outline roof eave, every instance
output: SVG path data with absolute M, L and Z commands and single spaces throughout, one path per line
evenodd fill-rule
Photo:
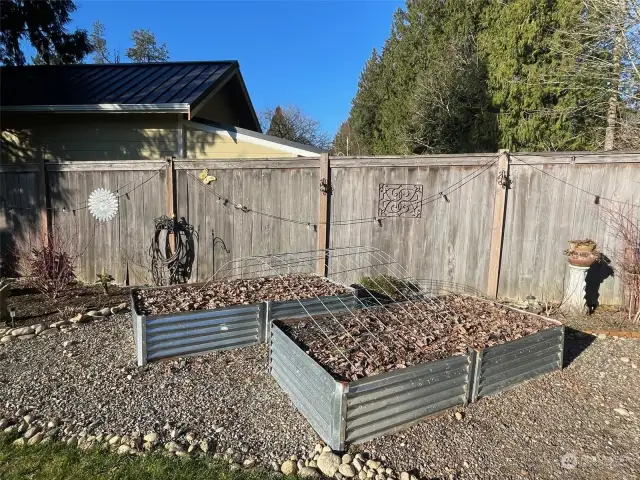
M 4 106 L 0 107 L 0 111 L 5 112 L 39 113 L 43 112 L 62 113 L 129 113 L 133 112 L 146 113 L 190 113 L 190 105 L 186 103 L 166 103 L 164 104 L 96 104 L 74 105 L 33 105 L 11 106 Z

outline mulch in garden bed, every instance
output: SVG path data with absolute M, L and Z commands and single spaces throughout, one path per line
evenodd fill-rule
M 128 302 L 130 287 L 109 286 L 109 295 L 105 295 L 101 285 L 73 284 L 58 294 L 56 298 L 39 292 L 30 286 L 26 281 L 18 280 L 12 285 L 10 295 L 7 301 L 7 306 L 15 308 L 16 312 L 15 322 L 17 327 L 28 326 L 38 324 L 48 324 L 62 320 L 67 320 L 79 313 L 83 313 L 89 310 L 100 309 L 106 307 L 112 307 L 124 302 Z
M 555 325 L 539 317 L 509 309 L 501 305 L 464 296 L 450 295 L 422 302 L 390 305 L 366 310 L 358 310 L 349 315 L 292 321 L 280 322 L 279 326 L 307 353 L 338 380 L 350 381 L 384 372 L 408 367 L 417 364 L 467 353 L 468 348 L 480 349 L 493 346 L 524 337 Z
M 316 296 L 326 296 L 343 294 L 348 290 L 319 276 L 292 274 L 283 276 L 262 277 L 254 279 L 240 279 L 209 283 L 202 285 L 183 285 L 174 287 L 158 289 L 142 289 L 134 292 L 134 299 L 138 313 L 148 315 L 159 315 L 168 313 L 192 311 L 258 303 L 262 301 L 281 301 L 310 298 Z

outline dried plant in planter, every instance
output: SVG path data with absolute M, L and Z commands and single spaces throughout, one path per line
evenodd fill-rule
M 569 240 L 569 244 L 570 246 L 569 250 L 579 252 L 591 252 L 595 251 L 596 247 L 596 242 L 590 239 L 581 239 L 579 240 Z

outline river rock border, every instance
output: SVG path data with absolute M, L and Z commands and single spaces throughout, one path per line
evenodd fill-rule
M 136 431 L 130 434 L 124 433 L 97 433 L 101 423 L 97 421 L 85 427 L 66 425 L 57 418 L 46 419 L 41 417 L 32 409 L 20 407 L 14 414 L 0 419 L 0 428 L 6 435 L 19 435 L 12 443 L 18 447 L 41 445 L 54 442 L 61 443 L 84 450 L 88 450 L 93 448 L 121 455 L 143 455 L 154 453 L 177 457 L 206 456 L 228 464 L 231 471 L 259 467 L 258 459 L 249 452 L 249 447 L 243 444 L 237 449 L 231 447 L 225 448 L 213 438 L 201 437 L 186 429 L 165 424 L 162 437 L 171 439 L 167 441 L 161 441 L 161 435 L 154 431 L 143 433 Z M 352 454 L 338 452 L 319 442 L 312 451 L 301 457 L 293 455 L 282 461 L 271 461 L 269 465 L 274 473 L 286 475 L 297 475 L 303 478 L 333 478 L 340 480 L 355 478 L 362 480 L 419 480 L 408 472 L 397 472 L 385 464 L 386 458 L 375 459 L 364 452 Z
M 0 343 L 5 343 L 17 340 L 24 341 L 40 336 L 45 336 L 76 329 L 77 325 L 104 318 L 115 314 L 122 313 L 128 310 L 128 304 L 124 302 L 112 307 L 106 307 L 99 310 L 90 310 L 85 313 L 80 313 L 67 320 L 61 320 L 50 324 L 48 327 L 43 324 L 38 324 L 22 327 L 0 329 Z

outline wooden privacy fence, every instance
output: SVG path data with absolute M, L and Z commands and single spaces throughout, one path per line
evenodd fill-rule
M 110 272 L 118 283 L 137 285 L 151 283 L 149 249 L 155 231 L 154 219 L 166 214 L 185 219 L 198 232 L 191 281 L 207 280 L 229 260 L 255 255 L 361 245 L 380 248 L 405 267 L 409 276 L 439 285 L 466 285 L 470 291 L 521 299 L 531 294 L 540 299 L 561 299 L 567 265 L 562 253 L 570 238 L 594 238 L 604 253 L 612 258 L 619 244 L 603 217 L 603 208 L 640 204 L 640 154 L 631 153 L 577 153 L 513 154 L 511 153 L 356 158 L 332 157 L 265 160 L 172 160 L 105 162 L 69 162 L 13 165 L 0 165 L 0 248 L 6 258 L 7 253 L 40 237 L 42 232 L 57 230 L 73 240 L 80 252 L 76 268 L 80 279 L 93 283 L 98 273 Z M 118 195 L 119 213 L 112 221 L 96 222 L 87 209 L 87 198 L 95 188 L 108 188 Z M 604 279 L 599 291 L 601 303 L 621 302 L 622 292 L 616 277 Z M 334 257 L 318 264 L 317 273 L 349 272 L 345 259 Z M 198 177 L 203 168 L 217 179 L 206 186 Z M 342 282 L 358 281 L 343 273 Z

